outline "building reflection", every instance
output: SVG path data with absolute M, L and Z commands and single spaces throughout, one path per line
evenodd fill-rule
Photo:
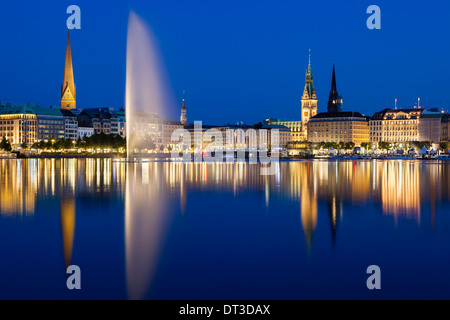
M 36 176 L 36 163 L 33 162 L 29 163 L 18 160 L 0 160 L 0 214 L 6 216 L 13 216 L 17 215 L 22 216 L 30 216 L 34 214 L 35 207 L 37 182 L 35 178 Z
M 323 220 L 328 220 L 332 243 L 335 247 L 341 221 L 345 215 L 346 208 L 356 208 L 370 205 L 379 208 L 380 213 L 394 217 L 396 224 L 401 216 L 421 223 L 421 212 L 430 212 L 430 226 L 434 229 L 436 204 L 450 199 L 449 166 L 431 162 L 405 161 L 314 161 L 280 162 L 274 176 L 261 176 L 259 166 L 241 162 L 231 163 L 182 163 L 166 162 L 134 163 L 114 162 L 110 159 L 46 159 L 10 160 L 2 159 L 0 163 L 0 216 L 5 217 L 22 217 L 33 216 L 40 203 L 59 198 L 65 264 L 70 265 L 74 243 L 76 209 L 78 201 L 85 201 L 91 204 L 107 204 L 118 199 L 125 202 L 125 228 L 127 283 L 130 298 L 140 298 L 144 296 L 155 274 L 158 258 L 173 214 L 178 211 L 182 216 L 195 215 L 195 204 L 188 201 L 189 194 L 201 191 L 229 192 L 236 196 L 249 192 L 262 194 L 265 207 L 276 211 L 274 197 L 285 198 L 298 203 L 296 214 L 304 234 L 306 246 L 311 250 L 314 234 Z
M 407 162 L 403 163 L 396 161 L 388 161 L 381 163 L 377 163 L 376 170 L 377 172 L 375 185 L 381 186 L 381 199 L 383 214 L 392 215 L 397 219 L 400 215 L 408 216 L 420 221 L 420 181 L 418 167 L 421 164 L 414 162 Z
M 73 245 L 75 229 L 75 199 L 63 195 L 61 198 L 60 210 L 61 222 L 62 238 L 64 254 L 64 259 L 66 268 L 71 265 L 71 261 Z

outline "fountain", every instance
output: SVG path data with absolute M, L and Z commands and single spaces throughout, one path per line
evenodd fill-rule
M 126 93 L 125 97 L 126 121 L 127 151 L 127 160 L 132 161 L 144 157 L 147 150 L 153 149 L 161 143 L 162 131 L 161 120 L 167 117 L 172 105 L 171 96 L 165 71 L 163 67 L 162 58 L 159 52 L 156 39 L 148 25 L 138 15 L 131 11 L 129 17 L 127 39 L 126 64 Z
M 167 191 L 161 188 L 164 182 L 159 180 L 162 176 L 152 173 L 156 170 L 155 163 L 148 163 L 148 150 L 152 149 L 154 145 L 161 142 L 162 136 L 162 120 L 167 117 L 172 105 L 161 57 L 158 52 L 155 38 L 151 30 L 141 18 L 131 11 L 129 17 L 127 40 L 126 77 L 126 104 L 127 162 L 139 162 L 126 164 L 125 229 L 125 247 L 127 288 L 129 299 L 141 299 L 145 297 L 154 277 L 157 267 L 162 244 L 165 238 L 166 229 L 168 224 Z

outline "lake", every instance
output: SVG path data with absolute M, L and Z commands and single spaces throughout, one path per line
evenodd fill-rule
M 182 163 L 162 162 L 134 163 L 116 162 L 109 159 L 2 159 L 0 165 L 0 299 L 420 299 L 450 299 L 450 164 L 429 161 L 368 160 L 346 161 L 280 161 L 276 166 L 276 175 L 262 176 L 258 164 L 240 163 Z M 75 264 L 81 269 L 81 290 L 68 290 L 66 268 Z M 381 290 L 368 290 L 366 268 L 377 264 L 381 270 Z

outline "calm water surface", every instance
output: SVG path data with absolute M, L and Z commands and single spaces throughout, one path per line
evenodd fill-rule
M 239 163 L 235 164 L 121 163 L 105 159 L 0 160 L 0 299 L 24 298 L 39 299 L 292 299 L 351 298 L 450 298 L 450 165 L 445 163 L 392 161 L 313 161 L 279 162 L 275 176 L 261 176 L 258 165 Z M 376 292 L 366 289 L 366 268 L 373 263 L 381 267 L 382 289 Z M 81 268 L 81 290 L 66 289 L 66 266 L 74 264 Z

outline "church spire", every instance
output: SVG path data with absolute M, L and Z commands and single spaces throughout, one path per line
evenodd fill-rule
M 181 112 L 180 121 L 183 125 L 186 125 L 187 123 L 187 117 L 185 103 L 185 90 L 183 90 L 183 96 Z
M 335 65 L 333 62 L 333 66 L 332 81 L 332 86 L 331 90 L 332 92 L 336 92 L 337 93 L 336 83 L 335 72 Z
M 338 95 L 338 93 L 336 83 L 335 69 L 335 65 L 333 62 L 332 82 L 331 87 L 328 104 L 328 112 L 333 112 L 333 113 L 337 112 L 341 112 L 343 111 L 342 106 L 342 97 Z
M 308 70 L 308 75 L 311 75 L 311 49 L 309 49 L 309 55 Z
M 76 90 L 74 81 L 72 61 L 71 52 L 70 39 L 70 35 L 68 32 L 66 51 L 65 64 L 63 81 L 61 87 L 61 109 L 76 109 Z

